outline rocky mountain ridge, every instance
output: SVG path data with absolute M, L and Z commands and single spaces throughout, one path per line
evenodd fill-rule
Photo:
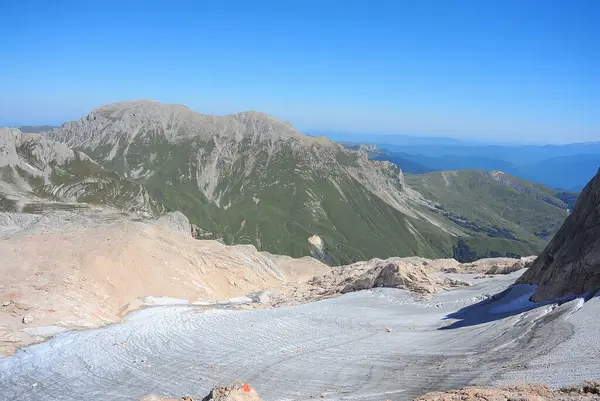
M 64 144 L 52 140 L 43 135 L 32 133 L 25 133 L 13 128 L 0 128 L 0 200 L 2 211 L 33 211 L 56 208 L 84 208 L 91 204 L 111 206 L 146 217 L 150 217 L 161 213 L 164 209 L 158 202 L 154 201 L 143 186 L 123 179 L 115 173 L 103 168 L 81 151 L 73 150 Z
M 402 172 L 391 163 L 370 161 L 365 153 L 347 151 L 341 146 L 324 139 L 303 135 L 288 124 L 262 113 L 250 112 L 226 116 L 209 116 L 194 112 L 182 105 L 168 105 L 147 101 L 136 101 L 109 105 L 98 108 L 80 120 L 68 123 L 48 133 L 50 137 L 88 154 L 104 166 L 147 187 L 153 196 L 171 210 L 180 210 L 201 228 L 220 234 L 227 243 L 251 243 L 260 249 L 297 256 L 310 254 L 305 239 L 314 234 L 320 235 L 328 246 L 328 253 L 335 262 L 360 260 L 377 255 L 409 254 L 418 253 L 430 256 L 441 256 L 444 248 L 449 249 L 453 241 L 445 238 L 461 233 L 460 229 L 436 217 L 429 202 L 405 185 Z M 436 233 L 445 246 L 432 245 L 424 234 Z
M 197 226 L 222 238 L 228 244 L 252 244 L 259 249 L 298 257 L 310 254 L 311 250 L 305 239 L 316 234 L 322 239 L 322 260 L 340 264 L 378 257 L 417 255 L 431 257 L 452 256 L 454 247 L 463 239 L 480 257 L 533 254 L 544 248 L 545 240 L 523 231 L 508 220 L 501 220 L 491 237 L 459 215 L 442 212 L 445 205 L 407 184 L 401 170 L 389 162 L 369 160 L 368 152 L 349 150 L 324 138 L 304 135 L 287 123 L 262 113 L 248 112 L 225 116 L 203 115 L 181 105 L 168 105 L 150 101 L 136 101 L 111 104 L 96 109 L 80 120 L 69 122 L 49 132 L 48 136 L 89 155 L 105 168 L 146 187 L 151 197 L 168 209 L 181 211 Z M 544 236 L 565 217 L 566 211 L 547 215 L 540 231 Z M 501 233 L 513 232 L 509 239 Z
M 557 298 L 571 294 L 580 294 L 587 293 L 590 298 L 600 289 L 600 169 L 595 177 L 589 182 L 582 192 L 571 215 L 567 218 L 557 233 L 531 267 L 519 280 L 518 283 L 536 284 L 538 287 L 533 297 L 534 301 L 541 301 Z

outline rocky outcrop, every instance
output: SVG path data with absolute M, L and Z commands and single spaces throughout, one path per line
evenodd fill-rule
M 209 394 L 202 399 L 202 401 L 262 401 L 262 398 L 258 394 L 255 389 L 251 387 L 248 383 L 241 384 L 240 382 L 229 386 L 217 386 L 213 388 Z M 192 397 L 187 395 L 177 399 L 173 398 L 164 398 L 152 395 L 143 398 L 139 401 L 195 401 Z
M 16 348 L 42 339 L 21 329 L 50 326 L 64 329 L 96 327 L 117 321 L 127 312 L 141 307 L 149 297 L 156 304 L 173 302 L 190 304 L 197 301 L 208 303 L 246 296 L 263 290 L 305 281 L 317 274 L 322 274 L 330 268 L 311 258 L 299 259 L 273 257 L 249 245 L 226 246 L 216 241 L 199 241 L 192 238 L 188 219 L 179 212 L 169 214 L 154 222 L 136 221 L 112 215 L 113 220 L 98 222 L 91 216 L 82 217 L 70 211 L 43 215 L 14 214 L 18 216 L 35 218 L 11 219 L 3 222 L 0 215 L 0 277 L 0 356 L 14 352 Z
M 533 383 L 499 387 L 470 387 L 442 392 L 431 392 L 418 397 L 413 401 L 515 401 L 519 400 L 528 401 L 595 401 L 600 400 L 600 381 L 589 381 L 578 385 L 561 388 L 557 390 L 552 389 L 545 385 Z M 216 387 L 201 401 L 261 401 L 262 399 L 255 390 L 247 384 L 235 384 L 231 386 L 222 386 Z M 145 397 L 140 401 L 176 401 L 176 398 Z M 178 400 L 187 401 L 194 401 L 190 396 L 184 396 Z
M 534 301 L 541 301 L 556 298 L 570 294 L 580 294 L 597 291 L 600 287 L 600 172 L 590 181 L 581 194 L 572 213 L 566 220 L 553 239 L 529 269 L 516 283 L 523 284 L 536 284 L 538 287 L 533 297 Z
M 385 260 L 373 259 L 369 261 L 359 262 L 350 265 L 333 268 L 325 274 L 317 275 L 307 282 L 294 288 L 294 294 L 285 294 L 288 304 L 291 298 L 296 302 L 308 302 L 326 298 L 350 292 L 382 287 L 403 289 L 409 291 L 415 296 L 421 298 L 427 298 L 438 292 L 457 286 L 469 286 L 466 281 L 435 277 L 427 273 L 433 272 L 428 261 L 420 258 L 390 258 Z M 277 294 L 274 303 L 278 304 L 281 299 L 281 294 Z M 433 266 L 436 261 L 429 261 Z
M 442 271 L 449 273 L 479 273 L 492 275 L 501 274 L 507 274 L 530 267 L 537 256 L 527 256 L 519 259 L 509 258 L 488 258 L 482 259 L 472 262 L 446 266 L 442 267 Z
M 382 287 L 406 289 L 420 296 L 428 296 L 453 286 L 462 285 L 468 285 L 468 283 L 456 281 L 449 282 L 428 275 L 426 269 L 420 266 L 398 259 L 385 261 L 381 261 L 362 263 L 362 266 L 356 265 L 345 267 L 351 275 L 344 279 L 344 285 L 339 292 L 344 293 L 367 289 Z M 368 268 L 365 271 L 358 275 L 351 270 L 361 270 L 364 266 Z
M 262 399 L 258 394 L 255 389 L 251 388 L 246 382 L 245 384 L 236 384 L 229 386 L 222 386 L 214 387 L 212 390 L 202 401 L 261 401 Z
M 188 219 L 183 213 L 179 212 L 171 212 L 162 216 L 155 220 L 155 223 L 164 227 L 169 230 L 176 231 L 184 235 L 191 235 L 193 238 L 193 231 Z
M 538 384 L 526 384 L 514 386 L 496 387 L 468 387 L 457 390 L 451 390 L 444 392 L 434 392 L 428 393 L 416 399 L 415 401 L 514 401 L 519 400 L 542 401 L 585 401 L 600 400 L 600 382 L 587 382 L 580 385 L 554 390 L 544 385 Z
M 0 128 L 0 167 L 11 166 L 25 169 L 36 175 L 42 175 L 45 170 L 51 163 L 61 165 L 72 161 L 77 157 L 89 160 L 86 155 L 72 150 L 67 146 L 63 144 L 49 139 L 39 134 L 25 133 L 15 128 Z
M 327 252 L 325 244 L 321 237 L 314 235 L 308 238 L 308 242 L 310 251 L 310 255 L 314 258 L 322 262 L 327 264 L 331 264 L 332 260 L 330 256 Z

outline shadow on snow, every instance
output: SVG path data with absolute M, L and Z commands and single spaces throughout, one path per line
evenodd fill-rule
M 522 284 L 514 285 L 501 292 L 496 294 L 489 298 L 472 305 L 467 306 L 462 308 L 457 311 L 447 315 L 444 320 L 452 319 L 456 321 L 446 326 L 439 328 L 439 330 L 446 330 L 477 325 L 499 320 L 512 316 L 543 306 L 550 304 L 561 304 L 573 300 L 576 296 L 570 296 L 543 302 L 532 302 L 531 298 L 537 287 L 536 285 Z

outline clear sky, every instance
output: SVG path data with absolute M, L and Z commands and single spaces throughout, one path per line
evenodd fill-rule
M 146 98 L 168 103 L 181 103 L 203 113 L 224 114 L 253 109 L 270 113 L 303 129 L 458 136 L 483 139 L 559 142 L 600 140 L 600 1 L 595 0 L 377 1 L 200 0 L 190 1 L 61 1 L 1 0 L 0 6 L 0 125 L 57 124 L 83 116 L 97 106 L 116 101 Z

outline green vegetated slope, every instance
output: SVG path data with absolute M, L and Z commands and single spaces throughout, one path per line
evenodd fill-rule
M 286 123 L 261 113 L 251 112 L 227 116 L 209 116 L 196 113 L 181 105 L 168 105 L 147 101 L 138 101 L 107 105 L 93 111 L 87 116 L 49 132 L 49 136 L 71 147 L 85 152 L 104 167 L 147 188 L 150 197 L 170 210 L 179 210 L 202 229 L 221 237 L 229 244 L 246 243 L 255 245 L 258 249 L 297 257 L 311 254 L 307 238 L 316 234 L 324 240 L 327 260 L 335 264 L 380 257 L 417 255 L 427 257 L 450 257 L 468 246 L 476 250 L 477 255 L 519 255 L 537 253 L 567 214 L 566 205 L 554 196 L 554 205 L 547 204 L 553 195 L 530 204 L 533 214 L 525 216 L 506 211 L 520 205 L 529 196 L 513 197 L 520 192 L 507 182 L 490 177 L 480 180 L 463 179 L 460 172 L 452 186 L 437 174 L 410 177 L 409 184 L 423 194 L 424 198 L 406 186 L 402 172 L 391 163 L 369 160 L 367 153 L 350 151 L 323 138 L 305 136 Z M 490 189 L 492 195 L 481 195 Z
M 467 230 L 470 235 L 462 238 L 462 242 L 455 247 L 455 256 L 475 252 L 477 257 L 488 256 L 536 254 L 542 250 L 568 215 L 568 206 L 562 199 L 570 200 L 574 194 L 568 196 L 550 188 L 514 177 L 498 171 L 492 172 L 477 170 L 459 170 L 453 171 L 435 172 L 417 175 L 405 175 L 407 184 L 420 192 L 426 197 L 438 203 L 439 213 Z M 469 260 L 476 255 L 470 254 Z
M 194 223 L 206 230 L 217 234 L 230 244 L 252 244 L 261 250 L 298 257 L 311 254 L 307 240 L 313 234 L 319 235 L 328 247 L 325 251 L 331 263 L 349 263 L 374 257 L 385 257 L 399 255 L 447 256 L 453 243 L 443 231 L 420 218 L 408 216 L 388 204 L 347 173 L 344 168 L 356 162 L 356 154 L 348 154 L 335 147 L 299 144 L 295 139 L 274 144 L 251 144 L 248 139 L 228 145 L 231 159 L 218 158 L 214 167 L 208 155 L 215 146 L 210 139 L 195 138 L 172 145 L 156 136 L 138 135 L 128 146 L 126 157 L 120 157 L 120 149 L 112 161 L 106 164 L 109 168 L 122 169 L 127 159 L 127 166 L 144 166 L 153 172 L 139 179 L 159 202 L 171 210 L 180 210 Z M 212 168 L 215 174 L 204 179 L 201 174 Z M 415 235 L 407 227 L 408 221 L 420 235 Z
M 221 236 L 227 244 L 250 243 L 262 250 L 299 257 L 311 254 L 307 238 L 316 234 L 324 240 L 329 262 L 345 263 L 377 257 L 412 255 L 438 257 L 450 255 L 454 240 L 436 220 L 434 225 L 430 220 L 439 219 L 430 208 L 415 201 L 404 190 L 401 171 L 390 163 L 369 161 L 366 154 L 348 151 L 322 138 L 312 138 L 301 134 L 287 124 L 264 114 L 253 112 L 224 117 L 204 116 L 181 106 L 142 102 L 111 105 L 96 110 L 84 119 L 70 123 L 50 133 L 52 137 L 85 152 L 105 167 L 145 186 L 154 198 L 170 210 L 180 210 L 194 223 L 203 229 Z

